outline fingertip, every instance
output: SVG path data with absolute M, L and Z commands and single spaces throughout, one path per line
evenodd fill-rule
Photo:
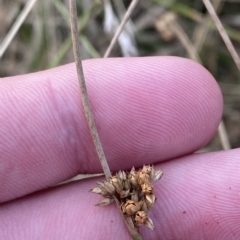
M 127 58 L 96 60 L 98 62 L 87 61 L 85 65 L 86 73 L 96 121 L 99 125 L 101 139 L 105 148 L 108 159 L 113 159 L 110 162 L 112 169 L 118 169 L 118 165 L 124 164 L 129 169 L 128 162 L 136 166 L 149 162 L 155 162 L 168 159 L 190 153 L 195 151 L 206 144 L 212 137 L 215 133 L 221 119 L 223 103 L 220 89 L 216 81 L 213 77 L 204 67 L 197 63 L 187 59 L 176 57 L 145 57 L 143 58 Z

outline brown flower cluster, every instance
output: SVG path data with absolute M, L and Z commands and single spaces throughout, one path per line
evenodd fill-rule
M 98 186 L 91 190 L 91 192 L 102 195 L 105 198 L 96 205 L 98 206 L 105 206 L 113 202 L 115 198 L 120 202 L 122 211 L 127 220 L 132 222 L 137 229 L 139 226 L 144 225 L 153 230 L 154 226 L 152 221 L 147 214 L 149 210 L 153 207 L 156 201 L 156 197 L 153 193 L 153 188 L 152 183 L 159 180 L 163 174 L 162 170 L 155 171 L 153 166 L 148 165 L 137 171 L 136 172 L 134 166 L 130 172 L 119 171 L 116 175 L 112 177 L 107 181 L 102 182 L 98 182 Z

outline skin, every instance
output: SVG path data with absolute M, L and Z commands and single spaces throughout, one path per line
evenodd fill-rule
M 141 227 L 141 234 L 147 239 L 239 239 L 240 229 L 238 225 L 240 220 L 239 195 L 240 168 L 239 149 L 201 154 L 192 154 L 205 145 L 215 134 L 222 115 L 223 102 L 221 93 L 216 82 L 209 72 L 198 64 L 189 60 L 175 57 L 153 57 L 144 58 L 101 59 L 84 61 L 84 70 L 91 103 L 99 133 L 111 170 L 129 169 L 133 166 L 140 167 L 144 164 L 153 164 L 164 171 L 164 177 L 155 184 L 156 205 L 150 214 L 155 226 L 155 231 Z M 88 192 L 101 178 L 90 179 L 52 188 L 47 188 L 80 173 L 99 173 L 101 169 L 87 125 L 81 103 L 79 87 L 74 63 L 50 70 L 21 76 L 5 78 L 0 80 L 0 203 L 0 239 L 24 239 L 130 239 L 115 204 L 102 208 L 93 206 L 102 198 Z

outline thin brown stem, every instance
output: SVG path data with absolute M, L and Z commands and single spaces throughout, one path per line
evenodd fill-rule
M 226 130 L 225 125 L 223 121 L 223 119 L 220 123 L 219 127 L 218 128 L 218 132 L 222 146 L 224 150 L 228 150 L 232 148 L 231 147 L 228 135 Z
M 78 35 L 77 22 L 77 13 L 76 4 L 75 0 L 69 0 L 70 10 L 70 16 L 72 36 L 74 56 L 77 70 L 78 77 L 81 91 L 81 95 L 84 108 L 85 114 L 90 130 L 94 143 L 96 149 L 105 175 L 107 179 L 112 176 L 105 156 L 94 120 L 87 92 L 85 81 L 80 54 L 79 39 Z M 115 201 L 127 227 L 129 231 L 129 233 L 133 240 L 144 240 L 140 234 L 136 228 L 129 223 L 123 214 L 121 210 L 120 204 L 117 198 L 115 198 Z
M 79 82 L 81 91 L 81 95 L 85 114 L 90 130 L 94 143 L 96 150 L 102 166 L 105 175 L 107 179 L 111 177 L 112 176 L 105 156 L 95 123 L 92 112 L 90 102 L 88 96 L 85 80 L 83 72 L 82 63 L 80 55 L 79 38 L 78 34 L 77 21 L 77 15 L 76 4 L 75 0 L 69 0 L 70 8 L 70 14 L 71 28 L 73 45 L 73 49 L 76 66 L 78 77 Z
M 14 38 L 18 31 L 22 25 L 24 21 L 32 9 L 35 4 L 37 0 L 28 0 L 28 1 L 16 20 L 8 33 L 4 39 L 0 46 L 0 59 L 1 59 L 3 55 Z
M 203 0 L 203 2 L 216 26 L 225 44 L 233 59 L 239 71 L 240 71 L 240 59 L 230 39 L 216 13 L 210 1 L 208 0 Z
M 110 53 L 112 50 L 118 39 L 118 38 L 120 35 L 125 25 L 129 19 L 133 11 L 139 0 L 132 0 L 132 1 L 123 18 L 115 34 L 114 35 L 114 36 L 111 41 L 111 43 L 110 43 L 108 48 L 105 53 L 103 58 L 107 58 L 110 54 Z

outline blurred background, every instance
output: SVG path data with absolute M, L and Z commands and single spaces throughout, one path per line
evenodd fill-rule
M 208 145 L 200 151 L 213 151 L 223 149 L 223 141 L 227 142 L 226 148 L 233 148 L 240 147 L 240 73 L 202 1 L 203 0 L 141 0 L 132 12 L 130 20 L 124 29 L 110 56 L 115 57 L 148 56 L 157 56 L 170 55 L 186 57 L 199 62 L 209 70 L 217 80 L 222 90 L 224 98 L 224 112 L 221 132 L 217 134 Z M 0 0 L 0 77 L 10 76 L 48 69 L 74 61 L 72 49 L 69 18 L 68 0 L 34 0 Z M 78 18 L 79 34 L 82 44 L 82 59 L 97 58 L 102 58 L 112 38 L 131 1 L 129 0 L 76 0 L 78 8 Z M 240 56 L 240 0 L 211 0 L 213 5 L 233 44 L 236 51 Z M 19 28 L 14 36 L 9 41 L 9 35 L 15 23 L 19 23 Z M 29 12 L 21 23 L 20 17 L 27 8 Z

